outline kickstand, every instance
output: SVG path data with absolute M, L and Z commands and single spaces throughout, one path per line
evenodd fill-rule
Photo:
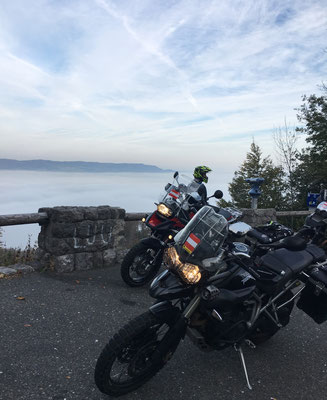
M 242 347 L 238 344 L 234 344 L 234 348 L 239 354 L 241 361 L 245 376 L 249 390 L 252 390 L 252 387 L 250 383 L 248 375 L 246 366 L 243 352 Z

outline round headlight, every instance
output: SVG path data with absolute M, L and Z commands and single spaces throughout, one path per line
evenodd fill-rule
M 164 204 L 163 203 L 159 203 L 157 207 L 157 211 L 161 214 L 166 217 L 168 217 L 172 216 L 172 210 Z
M 198 282 L 201 278 L 201 273 L 199 268 L 197 265 L 191 264 L 185 263 L 187 264 L 182 264 L 182 265 L 179 270 L 180 273 L 182 277 L 186 282 L 190 284 L 194 284 Z
M 197 265 L 186 263 L 182 263 L 179 258 L 179 256 L 175 248 L 176 247 L 170 247 L 165 250 L 164 257 L 164 262 L 167 264 L 168 268 L 174 269 L 184 281 L 188 284 L 194 284 L 198 282 L 201 278 L 201 273 L 200 269 Z

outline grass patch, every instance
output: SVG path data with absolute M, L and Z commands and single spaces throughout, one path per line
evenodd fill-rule
M 37 244 L 31 245 L 31 237 L 29 234 L 27 244 L 24 249 L 18 248 L 8 248 L 0 241 L 0 266 L 7 266 L 15 264 L 28 264 L 36 260 L 36 256 Z

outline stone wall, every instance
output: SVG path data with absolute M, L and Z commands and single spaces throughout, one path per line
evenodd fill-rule
M 58 272 L 67 272 L 114 266 L 120 263 L 125 253 L 142 238 L 150 235 L 150 231 L 141 221 L 125 222 L 125 210 L 117 207 L 104 206 L 94 207 L 63 207 L 41 208 L 38 212 L 46 212 L 49 220 L 41 226 L 41 231 L 38 238 L 38 261 L 35 265 L 36 268 L 49 268 Z M 272 209 L 243 209 L 243 221 L 253 226 L 261 225 L 271 220 L 276 220 L 276 211 Z
M 126 249 L 129 249 L 141 240 L 142 238 L 147 237 L 151 235 L 151 230 L 141 221 L 125 221 L 125 231 L 124 229 L 125 241 Z
M 46 212 L 49 218 L 48 222 L 41 227 L 41 231 L 38 238 L 38 244 L 39 248 L 38 253 L 39 265 L 45 268 L 50 268 L 58 272 L 69 272 L 75 270 L 86 270 L 95 268 L 108 267 L 116 264 L 121 258 L 126 248 L 124 232 L 125 226 L 125 210 L 108 206 L 101 206 L 97 207 L 65 207 L 43 208 L 39 209 L 39 212 Z
M 243 216 L 241 220 L 246 223 L 254 227 L 257 226 L 265 224 L 270 221 L 276 221 L 276 210 L 274 209 L 242 209 Z

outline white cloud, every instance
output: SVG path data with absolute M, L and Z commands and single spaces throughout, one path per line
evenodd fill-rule
M 272 145 L 271 130 L 283 123 L 285 116 L 292 125 L 296 123 L 296 108 L 301 105 L 301 94 L 318 92 L 317 85 L 326 78 L 326 39 L 327 1 L 252 1 L 212 1 L 188 0 L 176 1 L 142 0 L 135 1 L 91 0 L 60 2 L 31 0 L 28 9 L 23 0 L 13 0 L 0 10 L 0 77 L 1 157 L 28 159 L 37 158 L 150 163 L 164 167 L 189 168 L 201 162 L 219 168 L 234 170 L 245 156 L 253 136 L 268 154 Z

